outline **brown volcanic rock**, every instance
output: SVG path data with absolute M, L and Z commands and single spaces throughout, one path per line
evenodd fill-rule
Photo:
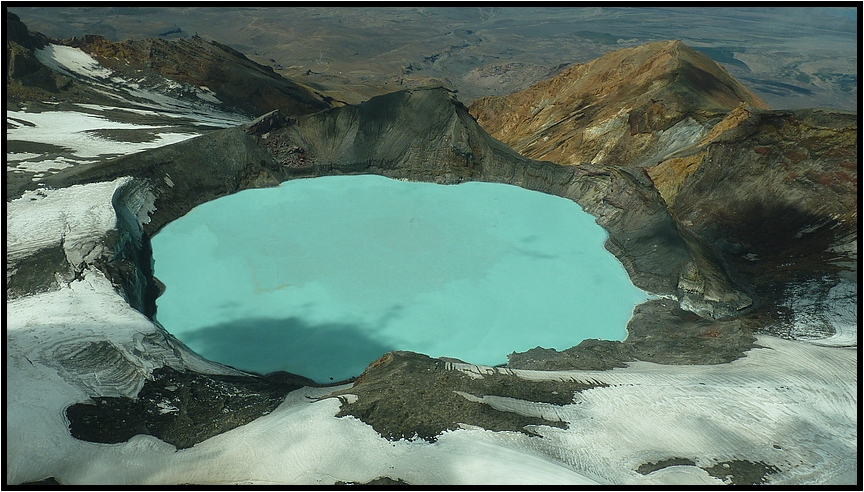
M 169 40 L 154 38 L 139 40 L 129 40 L 117 43 L 111 42 L 100 36 L 88 35 L 68 40 L 63 43 L 81 49 L 95 58 L 104 66 L 127 76 L 132 80 L 155 73 L 174 81 L 199 87 L 204 86 L 212 90 L 220 101 L 249 114 L 257 116 L 275 109 L 289 115 L 312 113 L 330 107 L 330 103 L 322 96 L 310 89 L 280 76 L 270 68 L 254 62 L 238 51 L 214 41 L 208 42 L 197 36 L 187 39 Z
M 6 30 L 7 30 L 5 55 L 6 61 L 6 83 L 7 93 L 24 93 L 38 99 L 39 90 L 54 92 L 67 87 L 71 81 L 66 77 L 54 72 L 38 61 L 32 50 L 43 47 L 47 42 L 45 37 L 37 33 L 31 33 L 15 14 L 5 12 Z
M 852 226 L 857 220 L 857 179 L 858 161 L 857 114 L 820 110 L 762 111 L 740 107 L 733 111 L 698 144 L 647 169 L 649 175 L 671 210 L 685 225 L 695 221 L 696 215 L 731 207 L 738 203 L 769 202 L 806 209 L 814 215 Z M 676 180 L 684 179 L 677 188 L 670 187 L 662 172 L 676 159 L 690 160 L 692 164 L 688 173 L 677 173 Z M 727 186 L 718 189 L 714 184 L 721 181 Z
M 717 119 L 742 102 L 757 108 L 767 109 L 765 103 L 730 76 L 720 65 L 678 41 L 661 41 L 637 47 L 617 50 L 588 63 L 570 67 L 555 77 L 538 83 L 523 91 L 503 97 L 485 97 L 472 102 L 470 110 L 484 129 L 525 156 L 570 165 L 591 162 L 625 166 L 640 162 L 652 155 L 662 155 L 671 148 L 680 147 L 700 138 Z

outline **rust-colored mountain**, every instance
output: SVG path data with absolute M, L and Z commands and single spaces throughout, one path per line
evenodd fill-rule
M 590 162 L 627 166 L 652 156 L 663 155 L 702 136 L 713 123 L 742 102 L 757 108 L 767 109 L 767 105 L 709 58 L 678 41 L 661 41 L 632 48 L 617 50 L 588 63 L 574 66 L 554 77 L 507 96 L 479 98 L 470 105 L 470 110 L 484 129 L 525 156 L 568 165 Z

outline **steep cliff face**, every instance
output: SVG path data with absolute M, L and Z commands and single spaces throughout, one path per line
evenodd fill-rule
M 811 309 L 813 314 L 837 309 L 827 292 L 837 285 L 841 277 L 857 271 L 858 175 L 858 144 L 857 115 L 823 110 L 765 111 L 741 106 L 732 112 L 698 143 L 648 168 L 647 172 L 666 203 L 671 215 L 682 230 L 708 244 L 726 264 L 726 270 L 760 300 L 761 311 L 778 322 L 783 320 L 783 312 L 770 315 L 768 306 L 775 306 L 790 285 L 820 281 L 820 301 Z
M 764 102 L 739 83 L 711 59 L 678 41 L 661 41 L 637 47 L 617 50 L 588 63 L 571 67 L 554 77 L 507 96 L 480 98 L 471 104 L 470 111 L 490 134 L 526 156 L 567 165 L 594 162 L 622 166 L 630 166 L 655 156 L 663 155 L 702 136 L 718 118 L 742 102 L 754 107 L 768 109 Z

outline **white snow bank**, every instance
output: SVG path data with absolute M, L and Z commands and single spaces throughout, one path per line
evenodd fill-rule
M 29 125 L 20 124 L 11 129 L 7 129 L 6 137 L 7 141 L 16 140 L 48 144 L 69 149 L 68 157 L 91 158 L 107 155 L 124 155 L 181 141 L 199 135 L 195 133 L 167 131 L 163 126 L 139 125 L 114 121 L 99 116 L 69 111 L 48 111 L 37 113 L 17 111 L 6 111 L 7 121 L 13 119 L 30 123 Z M 94 130 L 114 130 L 112 129 L 148 131 L 153 134 L 154 139 L 143 142 L 127 142 L 101 137 L 93 133 Z
M 789 284 L 784 290 L 786 300 L 783 305 L 791 310 L 791 318 L 786 328 L 790 335 L 796 339 L 808 341 L 817 345 L 856 347 L 858 342 L 858 283 L 855 274 L 851 272 L 848 278 L 839 278 L 825 294 L 825 288 L 835 281 L 828 277 Z M 827 329 L 834 334 L 827 337 L 823 336 Z
M 43 154 L 38 154 L 27 152 L 6 152 L 6 158 L 7 162 L 13 162 L 26 161 L 34 158 L 39 157 Z
M 6 237 L 7 259 L 15 259 L 26 256 L 39 249 L 54 246 L 62 246 L 71 264 L 76 265 L 101 253 L 100 244 L 105 232 L 115 227 L 116 217 L 111 201 L 114 191 L 130 178 L 119 178 L 113 181 L 72 186 L 64 189 L 25 191 L 22 197 L 8 203 L 6 209 Z
M 48 44 L 43 48 L 34 51 L 36 58 L 43 64 L 56 71 L 69 75 L 76 75 L 91 79 L 106 79 L 111 77 L 112 71 L 103 67 L 94 59 L 88 54 L 77 48 L 60 45 Z
M 94 162 L 95 161 L 76 161 L 60 156 L 53 159 L 40 160 L 19 162 L 13 166 L 7 164 L 7 169 L 16 172 L 45 173 L 53 171 L 58 171 L 79 164 Z

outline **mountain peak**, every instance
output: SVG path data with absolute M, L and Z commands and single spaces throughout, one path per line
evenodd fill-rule
M 605 161 L 620 164 L 633 163 L 649 154 L 659 134 L 685 121 L 693 128 L 686 132 L 704 134 L 704 128 L 695 128 L 704 122 L 721 117 L 742 103 L 756 108 L 767 109 L 767 105 L 707 56 L 676 40 L 664 40 L 614 51 L 587 63 L 573 66 L 554 77 L 540 82 L 522 91 L 501 97 L 480 98 L 471 104 L 471 112 L 489 133 L 531 158 L 551 160 L 563 164 Z

